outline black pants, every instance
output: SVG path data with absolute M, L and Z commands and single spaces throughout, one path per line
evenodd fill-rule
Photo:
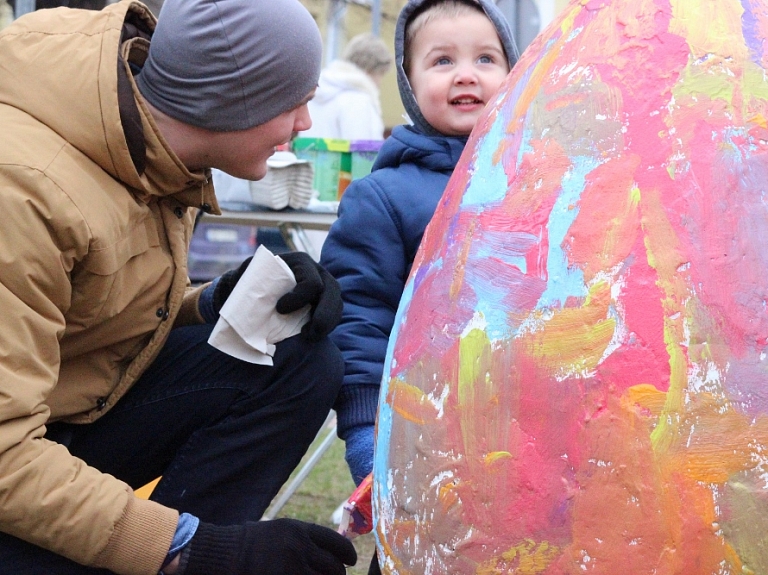
M 212 325 L 177 328 L 151 367 L 117 405 L 100 419 L 90 425 L 50 424 L 46 437 L 67 445 L 73 455 L 137 488 L 163 475 L 150 498 L 182 512 L 192 513 L 204 521 L 221 524 L 234 524 L 259 519 L 308 449 L 333 405 L 343 374 L 343 363 L 338 349 L 328 340 L 310 345 L 297 336 L 278 344 L 273 367 L 254 365 L 229 357 L 207 344 Z M 0 575 L 90 575 L 107 572 L 83 567 L 69 560 L 4 534 L 0 534 Z

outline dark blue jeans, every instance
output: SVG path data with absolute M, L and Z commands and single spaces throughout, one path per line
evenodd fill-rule
M 136 489 L 162 475 L 150 499 L 212 523 L 233 524 L 259 519 L 306 452 L 331 409 L 342 380 L 344 366 L 339 351 L 327 338 L 318 344 L 305 343 L 299 336 L 278 343 L 273 367 L 250 364 L 225 355 L 207 344 L 212 325 L 176 328 L 152 366 L 110 412 L 90 425 L 50 424 L 46 437 L 67 445 L 71 453 L 100 470 L 120 478 Z M 4 534 L 0 534 L 0 575 L 93 575 L 108 572 L 88 568 Z

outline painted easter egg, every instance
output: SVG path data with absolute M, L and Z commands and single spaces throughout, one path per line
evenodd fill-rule
M 423 240 L 399 310 L 389 347 L 380 403 L 374 471 L 374 529 L 382 571 L 391 574 L 496 574 L 715 575 L 768 573 L 768 103 L 768 2 L 761 0 L 574 0 L 528 49 L 475 130 Z

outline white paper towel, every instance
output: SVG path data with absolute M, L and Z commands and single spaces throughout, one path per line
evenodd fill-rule
M 208 343 L 227 354 L 247 362 L 271 366 L 276 343 L 299 333 L 303 325 L 309 320 L 310 305 L 289 314 L 280 314 L 274 309 L 278 299 L 296 286 L 295 277 L 286 263 L 263 246 L 259 246 L 251 261 L 220 311 L 220 317 L 209 338 Z

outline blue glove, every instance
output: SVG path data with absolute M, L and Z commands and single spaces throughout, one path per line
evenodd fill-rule
M 346 444 L 345 458 L 356 486 L 360 484 L 364 478 L 370 474 L 373 468 L 374 442 L 374 425 L 360 425 L 349 429 L 345 434 L 344 440 Z

